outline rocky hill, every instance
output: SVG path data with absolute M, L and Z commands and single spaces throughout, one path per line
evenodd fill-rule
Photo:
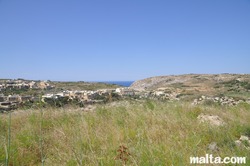
M 131 88 L 140 91 L 147 91 L 162 90 L 173 91 L 179 93 L 183 95 L 197 94 L 214 95 L 222 94 L 229 95 L 238 95 L 242 96 L 250 97 L 250 74 L 188 74 L 184 75 L 180 75 L 160 76 L 148 78 L 141 80 L 135 81 L 131 86 Z

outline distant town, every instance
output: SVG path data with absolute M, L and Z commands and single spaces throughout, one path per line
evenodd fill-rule
M 123 87 L 118 85 L 114 85 L 101 83 L 92 83 L 80 81 L 81 82 L 65 82 L 39 81 L 19 79 L 0 79 L 0 111 L 4 112 L 22 107 L 25 108 L 30 108 L 37 105 L 44 106 L 48 106 L 46 105 L 61 107 L 68 104 L 73 104 L 82 107 L 92 104 L 99 103 L 104 103 L 126 99 L 138 100 L 143 99 L 153 99 L 167 101 L 175 101 L 182 100 L 191 102 L 194 105 L 205 103 L 213 103 L 232 106 L 241 103 L 250 103 L 249 92 L 250 90 L 249 75 L 236 75 L 225 74 L 221 75 L 190 75 L 176 76 L 156 77 L 138 81 L 133 84 L 129 87 Z
M 121 98 L 127 96 L 135 96 L 136 92 L 128 87 L 122 87 L 113 89 L 107 88 L 109 89 L 87 90 L 63 90 L 58 92 L 51 92 L 56 86 L 50 85 L 50 81 L 32 81 L 20 79 L 14 80 L 5 80 L 1 82 L 0 87 L 0 109 L 5 110 L 9 110 L 14 109 L 26 103 L 51 103 L 55 102 L 56 103 L 59 101 L 63 101 L 67 103 L 71 101 L 75 101 L 81 104 L 88 104 L 99 103 L 113 100 L 113 98 L 118 99 L 116 98 Z M 50 93 L 32 95 L 15 94 L 15 92 L 24 91 L 28 90 L 41 90 L 44 92 L 50 91 Z M 13 94 L 6 95 L 5 91 L 6 92 L 10 92 Z
M 151 91 L 141 91 L 135 90 L 129 87 L 123 87 L 102 89 L 92 90 L 68 90 L 56 91 L 58 92 L 53 91 L 56 87 L 50 84 L 50 81 L 36 81 L 30 80 L 17 79 L 15 80 L 7 80 L 3 81 L 0 85 L 0 109 L 3 111 L 1 112 L 10 110 L 15 109 L 28 103 L 44 103 L 49 103 L 52 105 L 61 106 L 66 103 L 72 103 L 72 102 L 81 106 L 88 104 L 103 103 L 112 101 L 119 100 L 126 98 L 135 99 L 155 98 L 165 100 L 179 100 L 178 97 L 179 93 L 171 93 L 165 89 L 162 88 L 157 90 Z M 30 95 L 16 94 L 14 93 L 21 90 L 39 90 L 43 93 L 49 91 L 51 92 L 43 94 L 39 93 L 32 94 Z M 3 93 L 7 91 L 12 93 L 8 95 L 6 95 Z

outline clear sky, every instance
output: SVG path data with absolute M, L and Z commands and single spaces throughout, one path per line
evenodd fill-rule
M 250 0 L 0 0 L 0 78 L 23 78 L 27 79 L 77 81 L 136 80 L 152 76 L 163 75 L 198 73 L 250 73 Z

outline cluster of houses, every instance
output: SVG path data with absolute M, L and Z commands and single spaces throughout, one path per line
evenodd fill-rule
M 45 99 L 56 99 L 66 97 L 69 99 L 78 99 L 78 100 L 86 103 L 101 102 L 102 98 L 100 101 L 100 96 L 105 97 L 112 100 L 113 95 L 114 96 L 122 98 L 127 97 L 131 97 L 139 99 L 151 99 L 170 100 L 179 100 L 178 95 L 180 95 L 180 93 L 172 91 L 172 90 L 164 88 L 160 88 L 156 90 L 150 91 L 138 91 L 128 87 L 120 87 L 122 88 L 110 89 L 101 89 L 94 91 L 89 91 L 85 90 L 81 91 L 69 91 L 69 90 L 57 93 L 52 94 L 46 94 L 42 96 L 42 101 L 45 101 Z
M 29 96 L 11 95 L 5 96 L 0 94 L 0 109 L 8 110 L 7 109 L 17 108 L 21 104 L 27 102 L 41 101 L 46 103 L 48 101 L 52 99 L 54 101 L 59 101 L 59 99 L 75 100 L 81 103 L 87 104 L 96 103 L 107 101 L 112 101 L 118 98 L 118 99 L 122 98 L 131 97 L 139 99 L 148 99 L 173 100 L 180 100 L 181 93 L 168 88 L 158 88 L 157 90 L 147 91 L 138 91 L 128 87 L 120 87 L 122 88 L 110 89 L 101 89 L 93 91 L 84 90 L 78 91 L 80 90 L 67 90 L 55 93 L 48 93 L 40 97 L 36 96 Z M 54 87 L 49 85 L 49 83 L 45 81 L 41 81 L 37 82 L 31 81 L 30 82 L 21 80 L 9 80 L 2 84 L 1 84 L 0 88 L 29 88 L 34 89 L 38 88 L 43 89 L 49 89 Z M 196 105 L 206 100 L 211 100 L 215 102 L 221 103 L 223 105 L 227 104 L 230 105 L 236 105 L 242 101 L 235 101 L 234 99 L 225 97 L 220 98 L 218 97 L 212 98 L 203 96 L 198 99 L 194 99 L 193 105 Z M 250 103 L 250 100 L 247 102 Z
M 48 81 L 31 81 L 20 79 L 16 79 L 18 80 L 10 80 L 2 81 L 2 83 L 0 83 L 0 91 L 4 90 L 5 89 L 51 89 L 55 87 L 53 86 L 51 86 Z
M 4 96 L 6 95 L 1 94 L 1 91 L 3 94 L 5 90 L 13 90 L 32 89 L 46 89 L 46 90 L 55 88 L 53 87 L 55 86 L 51 86 L 48 81 L 32 81 L 20 79 L 16 79 L 12 80 L 1 80 L 0 85 L 0 110 L 7 110 L 11 109 L 16 108 L 22 103 L 24 103 L 28 101 L 35 101 L 40 99 L 38 97 L 30 96 L 24 96 L 13 94 L 15 95 L 10 95 Z
M 139 97 L 140 98 L 153 99 L 164 100 L 168 100 L 172 101 L 175 100 L 179 100 L 179 97 L 178 96 L 182 93 L 178 92 L 177 92 L 170 88 L 159 88 L 155 90 L 152 90 L 137 92 L 137 94 Z
M 222 97 L 211 97 L 202 95 L 200 98 L 194 99 L 193 103 L 192 104 L 192 105 L 196 105 L 201 104 L 206 102 L 208 103 L 213 102 L 211 103 L 216 103 L 220 105 L 225 105 L 232 106 L 237 105 L 241 103 L 245 102 L 250 104 L 250 99 L 245 100 L 243 99 L 238 99 L 238 100 L 231 97 L 224 96 Z
M 106 89 L 101 89 L 94 91 L 83 90 L 81 91 L 70 91 L 68 90 L 57 93 L 49 93 L 42 96 L 42 101 L 45 101 L 45 99 L 56 99 L 66 97 L 69 99 L 78 99 L 79 101 L 90 102 L 97 101 L 97 98 L 101 96 L 106 97 L 111 97 L 111 99 L 114 94 L 121 97 L 128 96 L 134 96 L 136 93 L 136 91 L 132 89 L 125 87 L 127 88 Z
M 86 104 L 97 103 L 108 101 L 112 101 L 118 99 L 129 97 L 131 97 L 139 99 L 150 99 L 173 100 L 179 100 L 178 96 L 179 94 L 168 89 L 164 89 L 160 88 L 156 90 L 152 91 L 137 91 L 131 88 L 127 87 L 120 87 L 122 88 L 110 89 L 101 89 L 93 91 L 84 90 L 78 91 L 80 90 L 67 90 L 55 93 L 49 93 L 42 95 L 39 99 L 39 97 L 30 96 L 10 95 L 8 96 L 0 95 L 0 109 L 5 109 L 18 107 L 21 103 L 24 103 L 28 101 L 41 101 L 45 103 L 51 101 L 59 101 L 60 99 L 75 100 L 79 102 L 80 103 Z
M 7 110 L 11 109 L 16 108 L 22 103 L 33 101 L 39 101 L 39 98 L 38 97 L 28 96 L 12 95 L 5 96 L 2 94 L 0 94 L 0 109 Z
M 102 102 L 105 100 L 111 100 L 112 102 L 112 98 L 117 97 L 119 97 L 134 96 L 136 92 L 132 89 L 128 88 L 119 88 L 115 89 L 101 89 L 94 91 L 89 91 L 85 90 L 79 91 L 70 91 L 68 90 L 56 93 L 48 93 L 44 95 L 41 96 L 41 98 L 32 96 L 28 96 L 12 95 L 5 96 L 2 94 L 0 94 L 0 109 L 6 110 L 14 108 L 16 108 L 21 104 L 26 102 L 30 102 L 39 101 L 45 102 L 51 99 L 55 100 L 64 98 L 68 100 L 72 100 L 75 99 L 80 102 L 89 103 L 93 103 Z

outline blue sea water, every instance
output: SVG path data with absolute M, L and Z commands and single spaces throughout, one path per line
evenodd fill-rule
M 126 87 L 128 87 L 135 81 L 99 81 L 101 82 L 109 84 L 114 84 Z

